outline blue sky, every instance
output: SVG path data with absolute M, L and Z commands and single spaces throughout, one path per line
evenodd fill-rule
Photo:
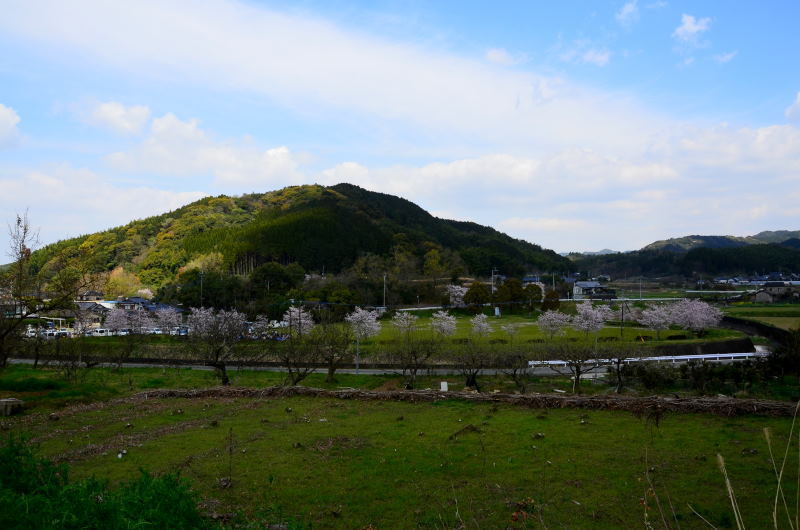
M 656 239 L 695 233 L 746 235 L 769 229 L 800 229 L 800 80 L 797 2 L 598 1 L 594 2 L 336 2 L 144 1 L 132 2 L 7 0 L 0 18 L 0 208 L 6 221 L 25 208 L 41 232 L 42 244 L 169 210 L 207 194 L 261 192 L 295 184 L 350 182 L 410 199 L 439 216 L 477 221 L 558 251 L 638 248 Z

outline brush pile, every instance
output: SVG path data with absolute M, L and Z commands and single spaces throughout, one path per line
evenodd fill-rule
M 213 398 L 267 398 L 301 396 L 371 401 L 433 402 L 440 400 L 459 400 L 484 403 L 506 403 L 530 408 L 543 409 L 567 408 L 626 411 L 641 416 L 659 416 L 667 412 L 688 413 L 701 413 L 725 416 L 750 415 L 773 416 L 793 416 L 797 405 L 792 402 L 714 397 L 670 397 L 658 396 L 642 397 L 611 395 L 594 396 L 543 394 L 517 394 L 462 392 L 443 392 L 432 390 L 373 391 L 352 389 L 328 390 L 298 386 L 284 387 L 276 386 L 261 389 L 237 387 L 221 387 L 192 390 L 152 390 L 136 394 L 135 399 L 185 398 L 190 399 Z

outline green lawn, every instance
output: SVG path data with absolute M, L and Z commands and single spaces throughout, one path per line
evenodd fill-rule
M 732 306 L 725 308 L 725 313 L 735 317 L 753 320 L 772 325 L 786 330 L 795 329 L 800 327 L 800 304 L 771 304 L 767 305 L 751 304 L 737 304 Z
M 671 527 L 700 528 L 704 525 L 689 505 L 719 529 L 735 526 L 715 454 L 723 455 L 746 523 L 752 528 L 770 526 L 775 481 L 761 429 L 769 426 L 776 444 L 784 443 L 792 420 L 756 417 L 728 418 L 700 415 L 670 415 L 656 425 L 626 413 L 564 409 L 540 410 L 453 401 L 430 403 L 358 402 L 320 398 L 267 399 L 155 399 L 60 411 L 58 421 L 37 414 L 7 419 L 4 429 L 30 436 L 46 456 L 69 462 L 76 478 L 94 475 L 115 482 L 135 476 L 140 468 L 156 472 L 179 471 L 201 495 L 205 510 L 233 517 L 228 522 L 263 527 L 268 523 L 289 523 L 291 527 L 339 528 L 453 528 L 460 527 L 489 528 L 604 528 L 643 527 L 647 519 L 656 527 L 663 527 L 658 503 Z M 786 497 L 794 499 L 797 449 L 791 450 L 786 469 L 793 470 L 786 484 Z

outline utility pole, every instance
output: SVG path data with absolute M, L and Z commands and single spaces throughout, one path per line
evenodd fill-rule
M 387 277 L 386 273 L 384 273 L 383 278 L 383 303 L 384 311 L 386 308 L 386 277 Z
M 200 306 L 202 309 L 203 305 L 203 286 L 204 274 L 204 270 L 200 269 Z

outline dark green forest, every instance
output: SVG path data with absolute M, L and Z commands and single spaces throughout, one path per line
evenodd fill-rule
M 578 270 L 591 270 L 595 274 L 603 273 L 618 277 L 636 276 L 641 275 L 650 277 L 663 276 L 673 276 L 692 277 L 700 275 L 755 275 L 773 272 L 800 272 L 800 250 L 789 241 L 784 244 L 756 244 L 736 247 L 720 248 L 699 247 L 685 252 L 676 252 L 664 249 L 660 250 L 645 250 L 623 253 L 603 255 L 572 255 L 574 262 Z

